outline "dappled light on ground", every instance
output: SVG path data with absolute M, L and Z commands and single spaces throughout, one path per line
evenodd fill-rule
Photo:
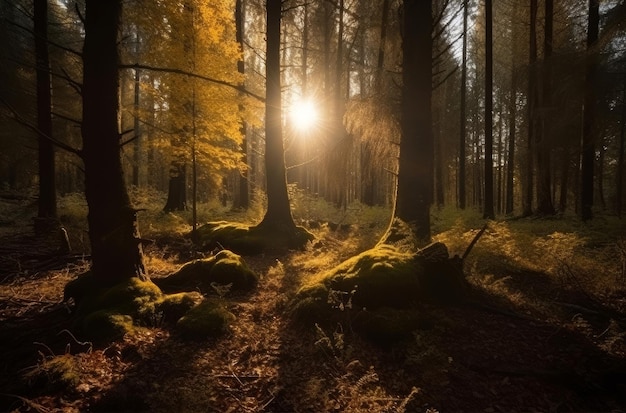
M 184 329 L 172 328 L 162 316 L 143 321 L 142 327 L 103 346 L 79 336 L 72 325 L 73 317 L 62 302 L 64 284 L 87 270 L 88 262 L 72 262 L 54 270 L 29 271 L 37 265 L 23 259 L 23 272 L 8 266 L 0 285 L 0 313 L 2 337 L 0 352 L 6 374 L 0 383 L 2 410 L 63 411 L 237 412 L 318 411 L 368 412 L 523 411 L 612 411 L 624 405 L 626 353 L 626 299 L 617 236 L 610 235 L 612 230 L 594 227 L 585 232 L 569 221 L 520 221 L 492 222 L 463 263 L 469 290 L 462 300 L 444 304 L 416 298 L 400 308 L 380 307 L 378 312 L 358 305 L 352 284 L 335 285 L 335 302 L 329 287 L 319 296 L 325 317 L 296 318 L 293 305 L 298 292 L 342 272 L 336 269 L 357 269 L 376 267 L 382 273 L 412 253 L 375 248 L 387 225 L 379 221 L 373 226 L 366 220 L 342 228 L 323 218 L 302 222 L 317 238 L 302 250 L 274 252 L 242 258 L 258 279 L 255 289 L 241 291 L 210 283 L 203 287 L 191 277 L 185 283 L 199 301 L 206 300 L 224 313 L 229 326 L 216 335 L 190 337 Z M 145 233 L 154 238 L 146 260 L 157 284 L 193 259 L 211 262 L 218 256 L 192 248 L 193 244 L 156 227 Z M 444 212 L 437 224 L 448 229 L 439 230 L 435 240 L 446 244 L 450 255 L 462 255 L 483 224 L 471 215 L 446 218 Z M 365 316 L 373 316 L 370 321 L 387 339 L 375 339 L 358 328 Z M 162 285 L 166 293 L 171 293 L 173 307 L 178 301 L 177 294 Z M 360 265 L 359 255 L 375 249 Z M 169 217 L 162 223 L 167 226 L 179 220 Z M 393 335 L 399 327 L 405 333 Z

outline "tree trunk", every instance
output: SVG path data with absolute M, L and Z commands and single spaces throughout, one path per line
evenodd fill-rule
M 596 102 L 595 89 L 597 73 L 597 51 L 594 50 L 598 39 L 599 29 L 599 0 L 589 0 L 587 43 L 587 63 L 585 79 L 585 88 L 583 122 L 582 152 L 581 163 L 581 217 L 583 221 L 591 220 L 593 217 L 592 209 L 593 205 L 594 181 L 595 141 L 595 110 Z
M 266 12 L 267 22 L 266 45 L 266 90 L 265 123 L 266 132 L 265 141 L 265 159 L 267 194 L 267 211 L 259 226 L 271 227 L 283 232 L 292 232 L 296 229 L 291 213 L 288 195 L 282 131 L 280 60 L 281 0 L 267 0 Z
M 459 161 L 458 184 L 458 204 L 460 209 L 465 209 L 466 203 L 466 127 L 467 121 L 466 117 L 467 99 L 467 64 L 468 10 L 468 1 L 464 0 L 463 23 L 463 34 L 461 83 L 460 122 L 461 122 L 460 129 Z
M 413 0 L 404 0 L 402 24 L 403 32 L 402 49 L 403 55 L 402 72 L 401 125 L 401 135 L 396 210 L 396 216 L 410 225 L 419 241 L 427 243 L 430 239 L 430 210 L 433 194 L 433 164 L 434 150 L 433 146 L 431 101 L 432 89 L 432 2 Z
M 134 276 L 145 278 L 142 247 L 139 238 L 136 212 L 131 205 L 123 174 L 120 150 L 119 114 L 120 98 L 118 69 L 119 57 L 117 46 L 121 9 L 121 0 L 86 0 L 85 37 L 83 51 L 83 122 L 82 126 L 83 154 L 85 170 L 85 194 L 89 209 L 88 218 L 92 257 L 92 270 L 95 276 L 113 283 Z
M 37 107 L 38 149 L 39 192 L 38 207 L 38 221 L 45 220 L 55 221 L 57 216 L 55 172 L 55 153 L 52 141 L 52 122 L 51 109 L 52 105 L 50 71 L 48 47 L 48 5 L 47 0 L 34 0 L 34 22 L 35 40 L 36 66 Z
M 527 100 L 528 116 L 528 120 L 526 172 L 525 189 L 523 199 L 523 210 L 522 215 L 527 216 L 532 215 L 532 205 L 534 189 L 534 162 L 536 126 L 537 86 L 537 75 L 536 71 L 537 61 L 537 31 L 536 27 L 537 11 L 537 0 L 530 0 L 530 13 L 529 58 L 529 75 Z
M 240 209 L 247 210 L 249 206 L 249 192 L 248 169 L 244 168 L 238 175 L 238 192 L 234 198 L 233 209 Z M 243 52 L 245 46 L 244 35 L 245 10 L 243 0 L 236 0 L 235 9 L 236 40 L 239 45 L 241 51 Z M 246 166 L 248 159 L 247 152 L 248 154 L 247 125 L 244 119 L 242 120 L 240 131 L 243 137 L 241 145 L 242 161 Z M 240 74 L 245 74 L 245 63 L 243 54 L 237 63 L 237 69 Z M 242 114 L 245 107 L 241 103 L 239 109 Z M 240 86 L 243 97 L 243 92 L 245 88 L 245 83 Z
M 509 107 L 509 126 L 508 149 L 508 155 L 506 177 L 506 191 L 505 214 L 509 215 L 513 214 L 514 208 L 514 183 L 515 161 L 516 133 L 517 101 L 517 89 L 516 74 L 512 73 L 512 83 Z
M 485 162 L 485 180 L 484 178 L 485 192 L 483 218 L 488 219 L 495 219 L 494 206 L 493 164 L 493 63 L 493 30 L 492 7 L 492 0 L 485 0 L 485 7 L 486 28 L 485 47 L 486 50 L 485 55 L 486 60 L 485 79 Z
M 549 142 L 549 137 L 552 133 L 550 112 L 552 88 L 551 89 L 552 65 L 553 17 L 553 0 L 545 0 L 544 51 L 543 68 L 542 66 L 543 83 L 542 104 L 543 108 L 542 127 L 540 131 L 537 131 L 535 148 L 536 152 L 537 170 L 537 206 L 536 213 L 540 215 L 554 215 L 555 211 L 552 199 L 551 165 L 551 153 L 552 147 Z
M 566 211 L 567 205 L 567 199 L 568 193 L 570 164 L 571 160 L 570 149 L 564 146 L 562 156 L 564 157 L 561 161 L 561 179 L 559 201 L 559 211 L 562 215 Z
M 622 113 L 621 118 L 619 148 L 616 175 L 615 209 L 617 216 L 621 218 L 623 195 L 624 162 L 624 155 L 626 131 L 626 81 L 624 81 L 622 103 Z
M 170 172 L 168 192 L 168 197 L 164 208 L 164 212 L 183 211 L 187 209 L 187 198 L 186 189 L 187 185 L 186 178 L 186 164 L 182 161 L 178 162 L 174 161 L 170 166 Z M 195 153 L 195 148 L 192 149 Z

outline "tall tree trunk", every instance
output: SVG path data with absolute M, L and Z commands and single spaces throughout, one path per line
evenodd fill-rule
M 238 186 L 239 190 L 238 194 L 235 198 L 233 208 L 238 209 L 248 209 L 250 201 L 249 196 L 248 167 L 247 169 L 248 155 L 247 125 L 246 121 L 242 119 L 240 130 L 242 137 L 241 149 L 242 153 L 242 161 L 245 166 L 238 176 Z M 235 20 L 236 24 L 236 39 L 242 52 L 242 54 L 245 46 L 244 37 L 245 8 L 242 0 L 236 0 Z M 243 54 L 237 63 L 238 72 L 245 76 L 245 62 Z M 239 108 L 240 112 L 243 113 L 244 108 L 242 103 Z M 245 88 L 245 84 L 241 84 L 242 95 Z
M 508 153 L 506 179 L 506 189 L 505 214 L 509 215 L 513 214 L 514 208 L 514 184 L 515 162 L 516 132 L 517 104 L 517 87 L 516 74 L 512 73 L 510 102 L 509 103 L 509 120 L 508 124 L 509 128 L 508 147 Z
M 626 79 L 623 86 L 622 109 L 620 131 L 619 149 L 616 173 L 615 211 L 617 216 L 621 218 L 621 215 L 623 203 L 623 189 L 624 167 L 626 128 Z
M 541 129 L 537 130 L 536 139 L 537 182 L 537 206 L 536 213 L 540 215 L 553 215 L 555 211 L 552 199 L 551 165 L 551 157 L 552 145 L 550 145 L 549 138 L 552 131 L 551 126 L 551 100 L 552 89 L 551 85 L 552 69 L 553 17 L 553 0 L 545 0 L 545 5 L 544 46 L 544 56 L 542 70 L 543 79 L 542 104 L 543 108 L 542 125 Z
M 50 66 L 48 48 L 48 5 L 47 0 L 34 0 L 34 21 L 36 65 L 37 110 L 38 142 L 38 161 L 39 183 L 38 216 L 36 221 L 35 230 L 43 229 L 36 222 L 49 221 L 55 221 L 57 216 L 56 197 L 55 168 L 55 153 L 52 141 L 52 121 L 51 110 L 52 100 L 51 93 Z
M 143 254 L 138 232 L 136 210 L 132 208 L 125 183 L 121 160 L 119 122 L 120 95 L 118 70 L 119 56 L 117 46 L 121 9 L 121 0 L 86 0 L 85 37 L 83 49 L 83 122 L 82 126 L 83 156 L 85 171 L 85 194 L 89 210 L 88 219 L 92 256 L 92 271 L 97 277 L 113 282 L 134 276 L 145 278 L 145 270 L 143 264 Z
M 396 216 L 409 224 L 412 228 L 417 239 L 423 242 L 429 242 L 431 237 L 430 222 L 430 208 L 433 195 L 433 164 L 434 150 L 433 146 L 431 102 L 432 86 L 432 5 L 430 1 L 414 0 L 404 0 L 402 21 L 403 35 L 402 45 L 403 59 L 402 68 L 401 135 L 397 194 L 396 203 Z
M 528 112 L 528 118 L 527 149 L 525 189 L 523 199 L 523 216 L 527 216 L 532 215 L 532 206 L 534 190 L 534 160 L 536 132 L 537 83 L 537 27 L 536 23 L 537 15 L 537 0 L 530 0 L 530 18 L 529 51 L 529 74 L 527 104 Z
M 296 229 L 291 213 L 288 196 L 284 153 L 282 133 L 281 73 L 280 66 L 281 0 L 267 0 L 266 11 L 267 24 L 266 43 L 266 89 L 265 122 L 266 133 L 265 140 L 265 159 L 267 194 L 267 210 L 262 222 L 258 225 L 274 228 L 283 232 L 292 232 Z
M 594 172 L 595 150 L 595 113 L 596 102 L 595 87 L 597 79 L 597 51 L 594 50 L 598 40 L 599 30 L 599 0 L 589 0 L 588 15 L 587 42 L 587 63 L 585 79 L 585 88 L 583 122 L 582 150 L 581 165 L 581 217 L 584 222 L 593 218 Z
M 567 202 L 569 182 L 569 175 L 571 158 L 570 151 L 569 147 L 565 146 L 563 149 L 561 165 L 561 180 L 559 200 L 559 211 L 562 215 L 566 210 L 567 206 Z
M 486 35 L 485 40 L 485 57 L 486 61 L 485 76 L 485 165 L 485 177 L 484 181 L 485 187 L 485 192 L 483 218 L 488 219 L 495 219 L 494 206 L 493 164 L 493 33 L 492 0 L 485 0 Z
M 466 117 L 467 99 L 467 64 L 468 10 L 468 0 L 464 0 L 463 23 L 462 69 L 461 76 L 461 86 L 460 131 L 459 160 L 458 183 L 458 204 L 460 209 L 465 209 L 466 203 L 466 127 L 467 121 Z
M 133 128 L 134 132 L 133 153 L 132 182 L 135 187 L 139 187 L 140 181 L 140 168 L 142 148 L 141 146 L 139 114 L 140 104 L 140 72 L 138 69 L 134 69 L 134 113 Z M 139 43 L 138 35 L 137 37 L 136 42 Z

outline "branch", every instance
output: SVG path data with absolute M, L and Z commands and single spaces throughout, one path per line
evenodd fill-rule
M 119 66 L 121 69 L 146 70 L 158 72 L 178 74 L 203 80 L 214 83 L 231 88 L 254 98 L 265 104 L 265 98 L 258 95 L 243 88 L 239 85 L 233 84 L 229 82 L 213 78 L 179 69 L 157 67 L 140 64 L 123 64 Z
M 61 68 L 61 72 L 62 71 L 64 75 L 63 77 L 59 76 L 68 82 L 69 86 L 73 88 L 81 97 L 82 95 L 82 83 L 76 81 L 72 79 L 68 72 L 63 68 Z
M 65 115 L 61 114 L 57 112 L 52 112 L 53 117 L 54 116 L 70 122 L 74 123 L 78 125 L 82 125 L 82 121 L 75 119 Z
M 23 117 L 19 113 L 11 104 L 7 102 L 4 98 L 0 97 L 0 102 L 6 106 L 12 114 L 14 120 L 30 129 L 39 135 L 49 140 L 53 144 L 61 148 L 82 158 L 82 154 L 81 151 L 64 143 L 57 140 L 42 132 L 39 128 Z
M 461 259 L 463 262 L 465 259 L 469 254 L 479 239 L 483 234 L 487 228 L 489 224 L 485 224 L 479 232 L 478 232 L 465 251 Z

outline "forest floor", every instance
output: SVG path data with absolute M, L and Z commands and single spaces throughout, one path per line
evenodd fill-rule
M 600 255 L 607 266 L 588 270 L 611 273 L 612 288 L 591 287 L 577 256 L 567 261 L 552 260 L 555 234 L 570 235 L 543 230 L 544 236 L 534 236 L 532 244 L 543 251 L 523 262 L 511 260 L 512 236 L 519 241 L 523 236 L 496 223 L 466 262 L 466 272 L 473 289 L 469 301 L 450 306 L 418 305 L 428 322 L 408 339 L 394 344 L 371 343 L 351 331 L 351 321 L 359 311 L 346 310 L 337 326 L 296 325 L 289 317 L 289 303 L 304 280 L 367 248 L 367 244 L 385 229 L 382 223 L 365 241 L 356 225 L 344 232 L 318 229 L 316 249 L 246 257 L 247 264 L 261 276 L 258 288 L 247 295 L 228 295 L 222 298 L 236 318 L 228 335 L 205 341 L 187 341 L 155 322 L 154 326 L 101 348 L 79 340 L 70 332 L 71 316 L 62 301 L 64 284 L 89 268 L 88 257 L 81 252 L 55 256 L 54 245 L 33 237 L 18 219 L 1 222 L 0 249 L 0 411 L 21 412 L 479 412 L 626 412 L 626 283 L 624 271 L 623 240 L 594 246 L 589 239 L 575 250 Z M 189 245 L 173 237 L 164 237 L 146 250 L 146 264 L 153 278 L 166 275 L 188 259 Z M 70 378 L 56 377 L 50 362 L 61 359 L 73 373 Z M 446 234 L 448 243 L 457 236 L 459 249 L 473 233 L 458 228 Z M 3 208 L 20 207 L 20 201 L 12 201 Z M 73 233 L 74 247 L 81 236 Z

